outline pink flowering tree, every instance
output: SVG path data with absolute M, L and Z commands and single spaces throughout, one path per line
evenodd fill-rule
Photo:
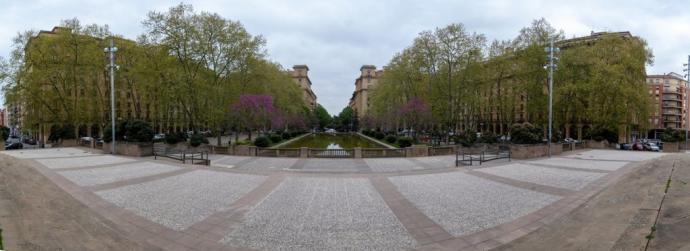
M 273 122 L 273 116 L 276 112 L 273 102 L 273 98 L 269 95 L 241 95 L 238 101 L 231 106 L 231 114 L 232 120 L 238 130 L 247 130 L 249 134 L 249 140 L 251 140 L 251 132 L 257 130 L 264 132 L 269 128 Z
M 432 116 L 428 107 L 425 101 L 417 98 L 412 98 L 404 104 L 399 107 L 395 112 L 398 116 L 403 122 L 406 127 L 415 131 L 415 136 L 418 129 L 424 125 L 430 122 Z

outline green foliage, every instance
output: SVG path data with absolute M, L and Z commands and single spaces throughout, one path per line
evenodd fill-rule
M 321 104 L 317 104 L 317 105 L 313 112 L 314 116 L 318 122 L 318 128 L 322 129 L 325 128 L 333 122 L 333 118 L 331 116 L 327 111 Z
M 187 134 L 183 132 L 170 132 L 165 134 L 165 140 L 164 138 L 165 143 L 170 144 L 177 144 L 177 143 L 186 141 L 187 137 Z
M 493 133 L 489 131 L 482 133 L 480 138 L 478 140 L 479 143 L 494 144 L 498 142 L 498 140 L 497 136 Z
M 354 111 L 351 107 L 347 106 L 338 115 L 334 117 L 332 123 L 335 129 L 339 131 L 350 131 L 352 128 L 352 131 L 357 131 L 358 125 L 358 121 Z
M 463 146 L 468 147 L 474 145 L 477 141 L 477 135 L 475 132 L 467 131 L 462 134 L 456 136 L 454 140 L 455 142 L 460 144 Z
M 70 124 L 65 124 L 67 125 L 53 125 L 51 128 L 49 137 L 49 141 L 53 141 L 54 142 L 58 141 L 62 139 L 74 139 L 76 138 L 75 134 L 75 130 L 74 126 Z
M 270 139 L 272 143 L 277 143 L 283 140 L 282 136 L 278 134 L 272 134 L 269 136 L 269 140 Z
M 197 133 L 195 133 L 191 135 L 190 140 L 190 145 L 194 147 L 196 147 L 202 144 L 208 144 L 209 142 L 205 136 L 201 134 Z
M 394 144 L 397 140 L 396 136 L 392 135 L 388 135 L 385 137 L 385 141 L 388 143 Z
M 237 141 L 233 144 L 238 145 L 249 145 L 253 142 L 251 142 L 247 140 L 241 140 Z
M 271 142 L 269 138 L 264 136 L 259 136 L 261 137 L 257 137 L 254 141 L 254 145 L 258 147 L 267 147 L 271 145 Z
M 374 133 L 373 131 L 373 137 L 379 140 L 380 140 L 384 139 L 385 135 L 385 134 L 379 131 L 375 131 Z
M 597 141 L 601 141 L 605 140 L 609 142 L 610 143 L 617 143 L 618 141 L 618 136 L 616 132 L 608 129 L 607 128 L 603 128 L 599 127 L 601 128 L 596 128 L 591 131 L 591 136 L 593 140 Z
M 136 120 L 127 122 L 125 126 L 125 130 L 124 134 L 126 141 L 131 142 L 151 142 L 154 134 L 153 130 L 148 122 L 140 120 Z
M 287 140 L 292 138 L 292 135 L 288 132 L 282 132 L 281 134 L 281 138 Z
M 411 146 L 414 141 L 411 137 L 400 137 L 397 139 L 397 143 L 399 147 L 403 148 Z
M 542 143 L 543 129 L 536 127 L 529 123 L 526 122 L 521 124 L 514 124 L 511 128 L 511 142 L 515 144 L 533 144 Z
M 670 128 L 666 128 L 663 133 L 661 138 L 663 142 L 679 142 L 684 140 L 684 135 L 681 135 L 680 131 L 669 127 Z
M 0 140 L 5 141 L 7 140 L 10 135 L 10 128 L 9 128 L 5 126 L 0 126 Z

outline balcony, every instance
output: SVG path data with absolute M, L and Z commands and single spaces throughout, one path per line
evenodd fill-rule
M 673 102 L 671 103 L 665 103 L 661 106 L 664 108 L 675 109 L 681 109 L 682 107 L 679 103 L 681 102 Z
M 664 94 L 682 94 L 682 91 L 681 93 L 680 89 L 676 88 L 664 88 L 663 91 Z

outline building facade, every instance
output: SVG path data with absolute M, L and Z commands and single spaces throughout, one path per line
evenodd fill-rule
M 649 117 L 649 123 L 651 127 L 650 138 L 659 138 L 662 131 L 666 128 L 670 128 L 682 130 L 687 130 L 689 114 L 687 100 L 689 83 L 679 74 L 671 72 L 671 73 L 659 75 L 648 75 L 646 80 L 648 88 L 648 92 L 651 98 L 653 107 L 652 112 Z
M 0 126 L 7 126 L 6 119 L 6 109 L 2 108 L 1 110 L 0 108 Z
M 308 75 L 309 69 L 307 65 L 294 65 L 293 70 L 289 72 L 293 79 L 300 87 L 303 93 L 303 99 L 306 105 L 312 110 L 316 107 L 317 103 L 317 98 L 311 88 L 312 83 Z
M 377 86 L 379 80 L 383 74 L 383 70 L 377 70 L 375 65 L 363 65 L 360 69 L 360 75 L 355 81 L 355 90 L 352 95 L 348 106 L 354 110 L 356 115 L 358 119 L 362 119 L 368 113 L 370 105 L 370 91 Z

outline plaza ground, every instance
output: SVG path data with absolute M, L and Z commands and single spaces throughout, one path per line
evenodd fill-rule
M 170 160 L 158 160 L 105 155 L 79 147 L 33 150 L 7 151 L 0 154 L 0 225 L 6 250 L 245 250 L 483 250 L 492 249 L 515 250 L 630 250 L 634 249 L 669 250 L 688 248 L 690 195 L 686 186 L 690 179 L 690 155 L 601 150 L 578 151 L 549 159 L 486 163 L 489 165 L 455 168 L 453 156 L 375 159 L 312 159 L 247 157 L 215 155 L 211 167 L 186 165 Z M 672 181 L 664 198 L 669 175 Z M 656 221 L 656 231 L 647 239 Z

